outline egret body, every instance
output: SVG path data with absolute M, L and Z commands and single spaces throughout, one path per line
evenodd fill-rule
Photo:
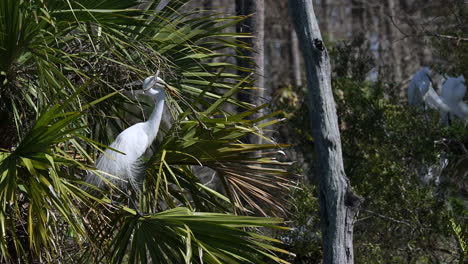
M 429 67 L 424 67 L 424 68 L 415 73 L 415 74 L 410 82 L 408 92 L 408 104 L 415 106 L 421 106 L 423 103 L 423 97 L 429 90 L 432 86 L 430 75 L 430 71 Z
M 452 114 L 458 117 L 468 123 L 468 105 L 463 102 L 463 99 L 466 93 L 466 89 L 464 76 L 460 76 L 458 77 L 448 77 L 444 83 L 441 90 L 441 97 L 444 102 L 448 107 L 448 111 L 444 110 L 440 111 L 443 122 L 447 124 L 449 123 L 449 118 L 448 113 Z
M 137 191 L 141 182 L 141 176 L 143 172 L 143 163 L 140 159 L 156 137 L 158 132 L 164 107 L 165 99 L 164 81 L 156 75 L 145 79 L 143 86 L 143 93 L 152 97 L 155 102 L 155 106 L 150 116 L 146 122 L 141 122 L 133 125 L 122 131 L 99 158 L 96 162 L 96 168 L 99 172 L 99 176 L 94 173 L 88 173 L 86 181 L 98 187 L 103 186 L 105 181 L 103 177 L 107 180 L 123 189 L 127 188 L 127 181 Z M 119 150 L 118 152 L 111 149 Z
M 424 68 L 415 73 L 410 83 L 408 91 L 408 104 L 415 106 L 420 106 L 424 104 L 434 109 L 441 111 L 449 111 L 449 107 L 442 99 L 433 88 L 432 80 L 430 76 L 431 73 L 429 67 L 424 67 Z

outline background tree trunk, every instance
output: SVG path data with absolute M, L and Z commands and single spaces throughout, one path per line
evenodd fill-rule
M 247 16 L 253 14 L 255 11 L 255 5 L 254 0 L 235 0 L 236 15 L 241 16 Z M 254 33 L 254 17 L 250 16 L 242 21 L 241 23 L 236 24 L 236 33 Z M 254 103 L 252 101 L 251 91 L 241 91 L 237 96 L 239 100 L 250 103 Z M 238 59 L 237 65 L 244 68 L 252 68 L 253 66 L 251 59 L 242 59 Z M 242 38 L 238 41 L 246 42 L 249 46 L 253 47 L 253 38 Z M 243 56 L 250 58 L 254 57 L 252 52 L 245 50 Z M 238 74 L 245 76 L 247 73 L 238 70 Z M 244 108 L 239 108 L 239 111 L 244 111 Z
M 246 42 L 252 47 L 253 52 L 246 52 L 245 56 L 253 58 L 251 62 L 249 59 L 237 61 L 239 66 L 249 68 L 255 68 L 255 73 L 256 71 L 254 86 L 257 90 L 238 93 L 238 99 L 247 102 L 251 103 L 257 106 L 264 104 L 266 102 L 264 88 L 265 90 L 264 71 L 264 35 L 265 7 L 264 0 L 236 0 L 236 11 L 237 15 L 246 16 L 253 15 L 246 19 L 237 26 L 237 32 L 242 33 L 251 33 L 255 37 L 248 39 L 240 39 Z M 249 139 L 249 142 L 257 144 L 262 144 L 262 137 L 254 137 Z M 255 116 L 258 117 L 264 115 L 262 110 Z M 245 73 L 240 70 L 240 74 L 245 75 Z
M 292 71 L 293 77 L 292 79 L 294 80 L 293 84 L 297 87 L 303 86 L 301 72 L 302 74 L 301 65 L 300 54 L 300 50 L 298 41 L 297 34 L 295 30 L 291 30 L 291 50 L 292 56 L 291 54 L 292 59 L 291 62 L 293 70 Z
M 290 8 L 302 50 L 306 67 L 312 133 L 315 147 L 317 175 L 319 179 L 319 192 L 323 246 L 323 263 L 353 263 L 353 250 L 352 239 L 354 219 L 362 199 L 351 192 L 344 170 L 342 156 L 341 143 L 337 120 L 336 109 L 331 87 L 331 69 L 328 54 L 323 42 L 313 8 L 312 0 L 289 0 Z
M 254 104 L 259 105 L 266 103 L 265 98 L 265 82 L 264 77 L 265 73 L 264 54 L 264 32 L 265 10 L 265 4 L 264 0 L 255 0 L 255 11 L 256 11 L 254 24 L 255 22 L 255 37 L 253 42 L 254 54 L 254 61 L 256 68 L 256 73 L 255 82 L 254 86 L 258 89 L 255 93 Z M 264 109 L 261 109 L 255 117 L 260 117 L 265 115 Z M 262 137 L 256 137 L 255 141 L 257 141 L 253 143 L 259 144 L 263 143 Z

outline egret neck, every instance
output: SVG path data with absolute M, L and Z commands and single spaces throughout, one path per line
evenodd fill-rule
M 154 100 L 155 102 L 155 106 L 148 120 L 144 123 L 146 127 L 146 130 L 148 134 L 148 144 L 151 145 L 151 144 L 155 138 L 158 132 L 162 116 L 163 109 L 164 107 L 165 93 L 164 89 L 163 89 L 157 88 L 159 89 L 151 89 L 151 96 Z

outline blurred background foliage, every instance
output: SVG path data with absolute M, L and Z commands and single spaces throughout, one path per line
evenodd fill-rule
M 449 127 L 441 126 L 438 111 L 411 108 L 394 92 L 389 91 L 393 86 L 383 80 L 369 81 L 368 74 L 375 64 L 362 36 L 353 40 L 328 43 L 333 67 L 333 87 L 341 131 L 345 169 L 354 190 L 365 198 L 354 227 L 355 262 L 360 263 L 455 263 L 463 260 L 462 244 L 467 236 L 467 159 L 466 145 L 468 141 L 468 126 L 460 120 Z M 318 203 L 315 188 L 306 185 L 291 192 L 291 226 L 295 228 L 281 238 L 289 244 L 288 249 L 298 254 L 293 263 L 320 263 L 320 231 L 318 215 Z M 307 134 L 309 123 L 303 122 L 307 107 L 306 102 L 301 102 L 301 107 L 287 108 L 289 118 L 285 126 L 292 126 L 296 134 Z M 278 97 L 278 105 L 297 101 L 298 97 L 303 98 L 304 89 L 296 88 L 297 92 L 287 92 L 293 96 Z M 309 155 L 314 143 L 309 141 L 306 146 L 295 146 L 295 152 L 307 150 L 304 156 Z M 308 164 L 296 164 L 296 169 L 307 175 L 310 171 Z
M 468 166 L 468 126 L 459 120 L 449 127 L 441 126 L 438 111 L 415 109 L 408 106 L 406 100 L 407 87 L 413 73 L 423 66 L 429 66 L 433 70 L 434 88 L 439 90 L 444 76 L 468 75 L 466 53 L 468 32 L 466 27 L 467 7 L 466 1 L 360 1 L 316 0 L 314 6 L 332 63 L 332 80 L 340 127 L 346 173 L 354 190 L 365 198 L 355 224 L 354 233 L 355 263 L 465 263 L 467 254 L 468 206 Z M 285 47 L 282 41 L 291 26 L 274 24 L 271 29 L 281 30 L 268 38 L 267 55 L 271 61 L 268 72 L 279 74 L 280 79 L 271 75 L 273 109 L 284 109 L 287 121 L 278 126 L 278 138 L 287 139 L 294 145 L 287 154 L 294 160 L 293 171 L 304 176 L 302 185 L 291 192 L 291 215 L 288 224 L 294 229 L 281 237 L 298 256 L 290 259 L 294 263 L 320 263 L 320 229 L 317 217 L 318 203 L 314 187 L 307 185 L 317 183 L 313 171 L 313 141 L 309 133 L 308 108 L 305 85 L 293 77 L 298 68 L 294 67 L 294 52 L 287 53 L 288 48 L 294 49 L 294 35 Z M 288 15 L 281 11 L 284 6 L 269 1 L 275 11 L 271 17 Z M 288 68 L 281 68 L 285 58 L 289 61 Z M 282 59 L 276 59 L 274 54 L 279 52 Z

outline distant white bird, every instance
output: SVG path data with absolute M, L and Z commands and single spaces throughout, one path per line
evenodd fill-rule
M 430 76 L 431 73 L 429 67 L 424 67 L 424 68 L 415 73 L 415 74 L 410 82 L 408 92 L 408 102 L 409 104 L 417 107 L 422 105 L 424 101 L 423 102 L 423 97 L 429 90 L 432 86 L 432 82 Z
M 443 84 L 441 91 L 441 98 L 446 105 L 447 105 L 449 109 L 442 109 L 440 110 L 442 121 L 445 125 L 450 123 L 450 118 L 449 114 L 453 114 L 468 123 L 468 105 L 463 102 L 463 99 L 466 93 L 466 89 L 464 76 L 462 75 L 458 77 L 448 77 L 446 81 Z
M 408 104 L 418 107 L 424 104 L 434 109 L 441 111 L 449 111 L 449 108 L 443 100 L 439 96 L 433 88 L 432 80 L 430 76 L 431 72 L 428 66 L 424 68 L 415 73 L 410 83 L 408 91 Z
M 104 186 L 104 181 L 102 177 L 121 188 L 126 189 L 128 181 L 135 190 L 138 190 L 141 179 L 143 164 L 141 157 L 152 143 L 157 135 L 159 128 L 163 111 L 165 98 L 165 92 L 164 88 L 167 84 L 159 77 L 157 72 L 155 76 L 151 76 L 145 79 L 143 85 L 143 93 L 153 98 L 155 102 L 155 106 L 152 113 L 147 121 L 138 123 L 131 126 L 120 133 L 115 140 L 104 153 L 100 156 L 96 162 L 96 167 L 100 176 L 89 172 L 85 181 L 98 187 Z M 119 151 L 119 152 L 109 149 L 111 148 Z

